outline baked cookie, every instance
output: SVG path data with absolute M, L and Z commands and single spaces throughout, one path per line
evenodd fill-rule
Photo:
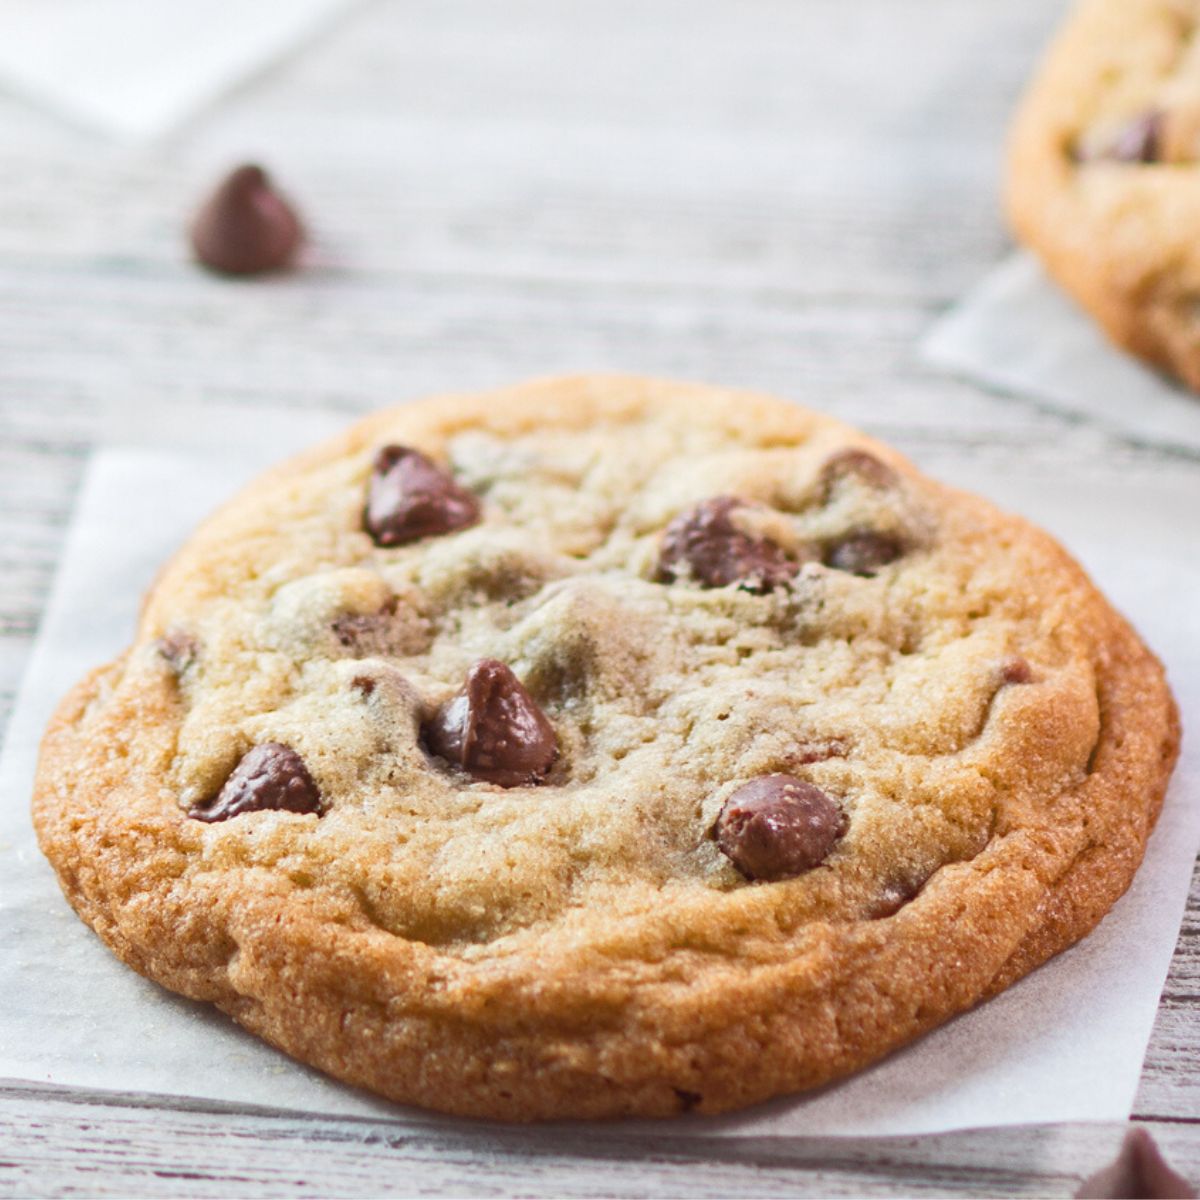
M 1082 0 L 1058 36 L 1021 105 L 1012 131 L 1007 176 L 1007 206 L 1016 235 L 1036 252 L 1052 276 L 1100 323 L 1112 341 L 1200 389 L 1200 92 L 1200 0 Z
M 550 380 L 487 395 L 438 398 L 381 413 L 261 478 L 204 524 L 154 584 L 129 651 L 85 678 L 63 702 L 44 740 L 33 805 L 37 831 L 71 904 L 127 964 L 171 989 L 214 1004 L 289 1054 L 394 1100 L 510 1120 L 720 1111 L 825 1082 L 864 1065 L 1009 984 L 1090 930 L 1130 883 L 1159 808 L 1177 748 L 1177 718 L 1160 666 L 1061 548 L 1027 523 L 924 478 L 895 453 L 834 421 L 780 401 L 735 391 L 622 377 Z

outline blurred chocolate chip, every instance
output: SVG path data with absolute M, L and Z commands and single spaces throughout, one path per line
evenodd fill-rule
M 552 725 L 509 667 L 495 659 L 482 659 L 469 670 L 463 690 L 439 708 L 422 732 L 429 751 L 466 770 L 474 778 L 508 787 L 538 783 L 549 771 L 557 756 L 557 739 Z
M 293 209 L 273 188 L 270 180 L 261 167 L 249 164 L 238 167 L 222 182 L 196 215 L 191 230 L 191 242 L 197 260 L 214 271 L 232 275 L 250 275 L 283 268 L 289 264 L 303 240 L 303 229 Z
M 823 561 L 829 567 L 866 577 L 872 577 L 883 567 L 897 559 L 903 553 L 900 541 L 891 535 L 868 531 L 849 534 L 835 541 L 827 547 Z
M 882 490 L 892 486 L 896 481 L 896 473 L 893 468 L 865 450 L 851 447 L 835 453 L 823 464 L 820 477 L 822 501 L 827 501 L 838 483 L 849 478 L 855 478 L 873 489 Z
M 1159 162 L 1162 153 L 1165 114 L 1158 110 L 1150 110 L 1132 119 L 1105 143 L 1081 149 L 1076 156 L 1081 161 L 1102 161 L 1149 164 Z
M 686 1112 L 693 1111 L 701 1102 L 703 1098 L 702 1094 L 688 1090 L 675 1087 L 673 1090 L 680 1103 L 681 1111 Z
M 1000 667 L 1000 679 L 1003 684 L 1018 685 L 1032 683 L 1033 676 L 1031 666 L 1025 659 L 1018 656 L 1006 658 Z
M 1116 1160 L 1084 1181 L 1074 1196 L 1088 1200 L 1120 1200 L 1193 1200 L 1198 1194 L 1188 1181 L 1170 1167 L 1147 1130 L 1136 1126 L 1128 1131 Z
M 291 748 L 281 743 L 267 742 L 256 746 L 244 755 L 214 800 L 207 805 L 190 810 L 188 816 L 209 823 L 227 820 L 244 813 L 266 810 L 282 810 L 298 813 L 322 813 L 323 805 L 319 791 L 300 756 Z
M 182 674 L 195 662 L 199 654 L 199 645 L 191 635 L 178 629 L 173 629 L 166 632 L 156 643 L 157 652 L 163 657 L 176 674 Z
M 479 520 L 480 510 L 476 497 L 458 485 L 449 474 L 418 451 L 402 446 L 390 445 L 381 449 L 376 456 L 369 485 L 364 527 L 378 545 L 386 547 L 400 545 L 429 536 L 440 535 L 471 526 Z
M 376 681 L 373 677 L 365 675 L 357 675 L 351 679 L 351 687 L 356 691 L 365 699 L 369 698 L 374 692 L 376 688 Z
M 734 791 L 723 806 L 715 827 L 718 846 L 744 876 L 752 880 L 780 880 L 801 874 L 823 863 L 848 826 L 845 814 L 829 796 L 811 784 L 789 775 L 773 774 L 755 779 Z
M 776 543 L 766 538 L 754 537 L 738 528 L 732 518 L 734 513 L 749 506 L 735 497 L 722 496 L 706 500 L 674 519 L 665 531 L 660 552 L 659 578 L 667 582 L 689 575 L 706 588 L 723 587 L 737 582 L 746 591 L 763 593 L 788 582 L 799 571 L 799 565 Z

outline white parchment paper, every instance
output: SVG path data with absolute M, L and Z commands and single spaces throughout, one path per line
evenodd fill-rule
M 1135 440 L 1200 450 L 1200 398 L 1109 343 L 1090 317 L 1052 282 L 1032 255 L 1022 251 L 1001 264 L 929 330 L 920 348 L 926 361 L 987 386 L 1024 395 L 1052 407 L 1083 416 Z
M 205 104 L 293 49 L 351 0 L 123 0 L 5 0 L 0 6 L 0 84 L 89 126 L 129 139 L 160 135 Z
M 337 1084 L 266 1047 L 217 1013 L 169 994 L 119 964 L 69 910 L 37 849 L 27 811 L 39 735 L 57 700 L 84 670 L 118 653 L 130 636 L 141 591 L 195 522 L 263 463 L 229 456 L 133 448 L 104 450 L 92 459 L 0 765 L 0 1075 L 73 1085 L 191 1096 L 320 1113 L 381 1116 L 404 1122 L 456 1122 L 399 1108 Z M 682 1117 L 670 1124 L 671 1132 L 717 1135 L 884 1135 L 1033 1122 L 1127 1119 L 1176 936 L 1200 833 L 1200 761 L 1188 745 L 1135 886 L 1092 936 L 995 999 L 859 1075 L 807 1098 L 784 1100 L 726 1119 Z M 1071 478 L 982 477 L 977 465 L 964 463 L 958 480 L 1038 520 L 1066 540 L 1167 662 L 1187 723 L 1200 719 L 1200 572 L 1174 514 L 1195 511 L 1195 498 L 1166 485 L 1151 492 L 1106 479 L 1102 489 Z M 247 437 L 242 413 L 239 445 L 263 445 L 269 458 L 284 452 L 320 432 L 324 418 L 280 419 L 269 438 Z M 661 1133 L 658 1122 L 623 1127 Z

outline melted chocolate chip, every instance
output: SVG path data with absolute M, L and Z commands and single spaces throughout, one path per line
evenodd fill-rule
M 303 239 L 303 229 L 293 209 L 273 188 L 267 174 L 257 165 L 243 165 L 235 170 L 221 183 L 196 216 L 191 231 L 191 240 L 196 259 L 216 272 L 233 275 L 248 275 L 279 269 L 289 264 Z
M 1094 1200 L 1125 1198 L 1149 1200 L 1191 1200 L 1197 1196 L 1196 1190 L 1167 1163 L 1148 1131 L 1136 1126 L 1127 1133 L 1118 1156 L 1115 1161 L 1084 1181 L 1074 1196 Z
M 548 773 L 558 754 L 555 730 L 529 693 L 506 664 L 493 659 L 482 659 L 469 670 L 463 689 L 439 709 L 422 731 L 429 751 L 466 770 L 475 778 L 507 787 L 536 784 Z
M 480 510 L 476 497 L 458 485 L 448 473 L 418 451 L 402 446 L 391 445 L 381 449 L 376 456 L 368 489 L 364 526 L 377 545 L 385 547 L 400 545 L 429 536 L 441 535 L 471 526 L 479 520 Z
M 156 649 L 177 675 L 186 671 L 197 660 L 199 653 L 199 645 L 191 635 L 176 629 L 168 631 L 156 644 Z
M 1024 658 L 1013 656 L 1003 662 L 1000 669 L 1000 677 L 1002 684 L 1017 685 L 1032 683 L 1033 675 L 1031 666 Z
M 821 790 L 803 780 L 784 774 L 771 774 L 753 780 L 734 791 L 723 806 L 716 825 L 717 846 L 748 879 L 773 881 L 794 877 L 821 864 L 844 833 L 848 822 L 840 807 Z
M 900 541 L 891 535 L 868 531 L 850 534 L 837 540 L 827 547 L 823 560 L 826 566 L 865 577 L 872 577 L 883 567 L 897 559 L 903 551 Z
M 821 471 L 821 486 L 822 500 L 827 502 L 838 482 L 848 478 L 854 478 L 875 489 L 882 490 L 894 485 L 897 477 L 894 469 L 867 451 L 857 448 L 847 448 L 832 455 L 825 463 Z
M 736 497 L 721 496 L 707 500 L 675 518 L 666 529 L 660 552 L 659 578 L 667 583 L 688 574 L 706 588 L 722 587 L 735 583 L 748 592 L 763 593 L 786 583 L 797 574 L 800 566 L 776 543 L 766 538 L 753 537 L 737 527 L 731 517 L 737 510 L 748 506 Z
M 323 813 L 323 805 L 319 791 L 300 756 L 291 748 L 281 743 L 267 742 L 256 746 L 244 755 L 214 800 L 207 805 L 190 810 L 188 816 L 209 823 L 227 820 L 243 813 L 267 810 L 282 810 L 297 813 Z

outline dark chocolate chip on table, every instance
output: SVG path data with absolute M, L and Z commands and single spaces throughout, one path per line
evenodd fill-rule
M 827 566 L 861 576 L 870 577 L 902 555 L 903 549 L 898 539 L 888 534 L 867 531 L 853 533 L 836 540 L 827 547 L 823 561 Z
M 553 726 L 510 668 L 496 659 L 482 659 L 471 667 L 462 690 L 439 708 L 422 732 L 429 751 L 465 770 L 475 778 L 507 787 L 527 785 L 541 782 L 557 758 L 557 741 Z
M 196 215 L 191 230 L 192 249 L 198 261 L 216 272 L 232 275 L 250 275 L 280 269 L 290 264 L 303 240 L 303 229 L 297 216 L 287 201 L 277 192 L 261 167 L 249 164 L 238 167 L 221 183 Z
M 474 495 L 457 484 L 449 474 L 419 451 L 404 446 L 390 445 L 381 449 L 376 456 L 368 488 L 364 527 L 378 545 L 385 547 L 400 545 L 429 536 L 441 535 L 471 526 L 480 519 L 480 505 Z
M 806 781 L 784 774 L 773 774 L 751 780 L 734 791 L 723 806 L 715 830 L 718 847 L 748 879 L 770 881 L 795 877 L 821 864 L 845 832 L 848 820 L 839 805 L 821 790 Z
M 1198 1192 L 1189 1182 L 1170 1167 L 1147 1130 L 1136 1126 L 1127 1133 L 1118 1156 L 1113 1162 L 1084 1181 L 1074 1196 L 1094 1200 L 1126 1198 L 1130 1200 L 1194 1200 Z
M 227 820 L 244 813 L 267 810 L 280 810 L 298 813 L 322 813 L 324 808 L 319 791 L 299 754 L 283 743 L 269 742 L 257 745 L 243 756 L 213 801 L 189 811 L 189 817 L 208 823 Z
M 737 584 L 747 591 L 763 593 L 788 582 L 799 571 L 799 563 L 774 541 L 764 537 L 754 537 L 738 527 L 733 519 L 737 510 L 749 507 L 737 497 L 719 496 L 704 501 L 675 518 L 666 528 L 660 552 L 659 578 L 667 583 L 688 574 L 707 589 Z

